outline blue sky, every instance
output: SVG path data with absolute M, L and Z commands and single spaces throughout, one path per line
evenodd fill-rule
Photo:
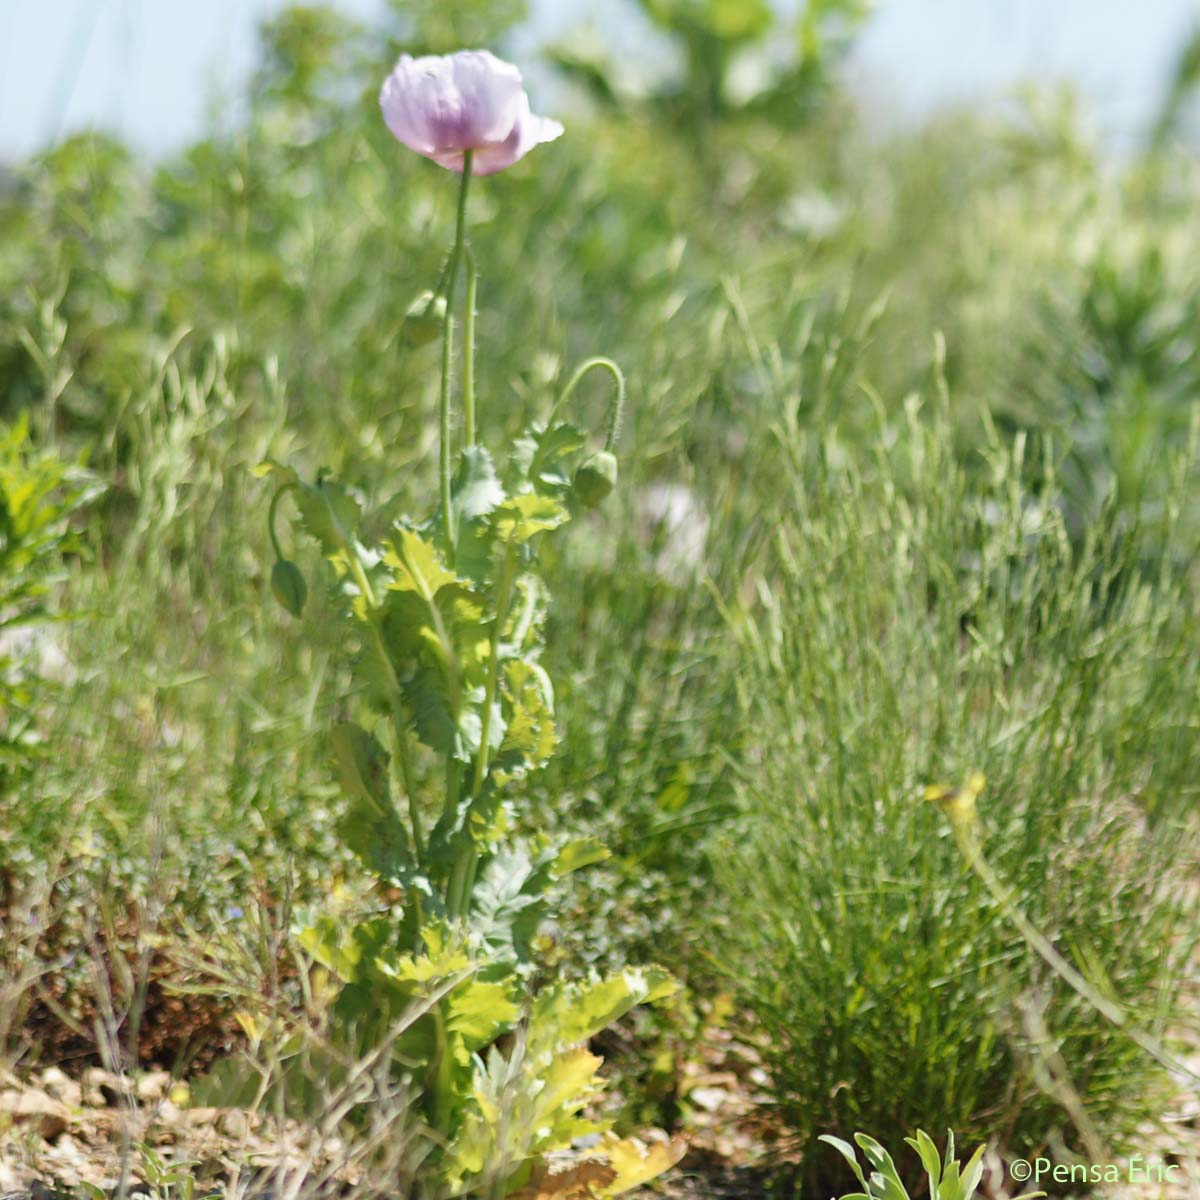
M 285 0 L 0 0 L 0 158 L 16 158 L 81 125 L 100 125 L 117 131 L 139 149 L 154 154 L 168 152 L 203 130 L 217 98 L 234 95 L 254 60 L 254 31 L 259 19 L 283 6 Z M 867 103 L 882 113 L 916 119 L 939 105 L 1002 95 L 1024 77 L 1072 79 L 1088 98 L 1102 132 L 1118 142 L 1136 136 L 1161 96 L 1174 54 L 1186 32 L 1200 21 L 1200 0 L 882 0 L 854 54 L 851 77 Z M 617 38 L 635 27 L 625 0 L 530 0 L 534 16 L 523 45 L 563 34 L 589 14 Z M 364 19 L 379 10 L 379 0 L 339 0 L 339 7 Z M 780 0 L 793 9 L 800 0 Z

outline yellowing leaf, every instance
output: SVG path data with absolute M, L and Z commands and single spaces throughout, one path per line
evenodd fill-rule
M 610 858 L 610 851 L 594 837 L 588 836 L 565 843 L 559 851 L 551 869 L 555 879 L 560 878 L 576 870 Z
M 415 592 L 429 604 L 441 586 L 455 581 L 456 576 L 446 568 L 435 546 L 414 530 L 397 528 L 383 559 L 395 572 L 388 584 L 389 589 Z
M 557 1126 L 559 1117 L 570 1118 L 593 1094 L 596 1074 L 603 1061 L 600 1057 L 592 1054 L 582 1046 L 555 1056 L 548 1068 L 536 1072 L 543 1087 L 536 1099 L 536 1124 L 540 1126 L 546 1120 Z M 553 1128 L 549 1139 L 541 1144 L 543 1149 L 558 1149 Z M 569 1145 L 574 1131 L 566 1128 L 562 1145 Z
M 566 508 L 552 497 L 530 493 L 526 493 L 513 498 L 497 508 L 494 515 L 495 527 L 500 537 L 505 541 L 524 542 L 539 532 L 556 528 L 570 519 Z
M 686 1152 L 688 1143 L 681 1137 L 676 1137 L 669 1142 L 646 1145 L 635 1138 L 620 1140 L 614 1138 L 603 1145 L 603 1151 L 615 1173 L 615 1177 L 600 1193 L 605 1196 L 615 1196 L 641 1185 L 657 1177 L 680 1161 Z

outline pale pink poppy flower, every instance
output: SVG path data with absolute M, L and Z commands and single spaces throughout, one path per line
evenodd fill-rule
M 384 83 L 380 95 L 381 111 L 392 134 L 409 148 L 454 171 L 462 172 L 465 151 L 473 151 L 471 174 L 491 175 L 513 165 L 536 145 L 556 139 L 564 132 L 561 123 L 532 114 L 519 69 L 483 50 L 467 50 L 444 56 L 402 57 Z

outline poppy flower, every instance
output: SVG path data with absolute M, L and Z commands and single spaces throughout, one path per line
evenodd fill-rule
M 559 122 L 532 114 L 519 69 L 484 50 L 466 50 L 443 56 L 402 57 L 384 83 L 379 98 L 384 119 L 393 135 L 409 148 L 451 170 L 462 172 L 466 152 L 472 152 L 471 174 L 490 175 L 506 169 L 539 144 L 556 139 L 564 130 Z

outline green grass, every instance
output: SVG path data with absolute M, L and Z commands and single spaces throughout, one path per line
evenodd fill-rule
M 519 806 L 540 829 L 601 835 L 615 856 L 580 880 L 555 934 L 553 970 L 663 959 L 700 993 L 736 984 L 738 1036 L 768 1035 L 779 1116 L 799 1140 L 864 1128 L 889 1144 L 922 1125 L 1032 1148 L 1071 1124 L 1029 1031 L 1038 1005 L 1089 1114 L 1117 1139 L 1160 1109 L 1160 1072 L 1044 969 L 965 870 L 921 787 L 984 770 L 988 853 L 1042 929 L 1097 983 L 1105 978 L 1146 1025 L 1166 1031 L 1185 1021 L 1178 990 L 1196 914 L 1172 883 L 1195 862 L 1196 472 L 1179 450 L 1197 413 L 1200 268 L 1194 162 L 1165 148 L 1116 170 L 1086 143 L 1070 110 L 1051 107 L 1004 126 L 964 113 L 879 145 L 835 92 L 803 123 L 730 112 L 695 136 L 667 106 L 599 108 L 532 162 L 473 188 L 470 226 L 481 269 L 479 387 L 485 439 L 494 443 L 541 414 L 579 357 L 612 353 L 631 380 L 619 489 L 600 519 L 574 524 L 544 564 L 554 598 L 546 668 L 557 684 L 562 748 Z M 409 301 L 436 278 L 454 199 L 441 172 L 398 149 L 379 121 L 373 94 L 391 50 L 326 27 L 276 26 L 241 126 L 152 169 L 103 136 L 75 137 L 25 165 L 0 200 L 0 416 L 28 411 L 39 443 L 71 458 L 84 445 L 106 490 L 80 519 L 57 602 L 81 616 L 57 628 L 72 679 L 40 699 L 36 723 L 55 751 L 5 796 L 0 931 L 8 960 L 53 970 L 0 1002 L 42 1015 L 10 1048 L 29 1061 L 93 1044 L 96 997 L 107 989 L 125 1050 L 143 990 L 194 957 L 190 939 L 241 928 L 230 912 L 337 894 L 352 908 L 365 884 L 333 833 L 339 810 L 322 738 L 349 673 L 327 630 L 334 601 L 317 585 L 299 627 L 271 604 L 264 487 L 249 471 L 264 456 L 337 469 L 373 507 L 414 506 L 435 480 L 436 355 L 394 336 Z M 575 400 L 585 424 L 599 426 L 606 392 L 590 380 Z M 666 486 L 683 514 L 674 530 L 660 520 Z M 947 396 L 930 364 L 941 331 Z
M 986 479 L 975 481 L 947 455 L 946 413 L 912 404 L 905 415 L 879 418 L 872 457 L 847 463 L 832 428 L 787 445 L 775 469 L 787 482 L 780 506 L 763 524 L 742 604 L 731 604 L 748 729 L 739 774 L 744 813 L 715 844 L 728 911 L 719 922 L 721 966 L 762 1025 L 778 1111 L 807 1151 L 819 1134 L 867 1127 L 898 1132 L 925 1122 L 1031 1154 L 1056 1135 L 1084 1149 L 1063 1096 L 1074 1098 L 1111 1143 L 1129 1145 L 1143 1120 L 1160 1117 L 1172 1091 L 1166 1072 L 1054 975 L 965 868 L 939 812 L 921 798 L 927 784 L 959 784 L 977 770 L 989 780 L 980 800 L 988 859 L 1034 922 L 1103 994 L 1117 999 L 1133 1022 L 1158 1036 L 1182 1034 L 1196 941 L 1196 901 L 1186 883 L 1196 864 L 1194 700 L 1198 669 L 1195 602 L 1165 547 L 1178 546 L 1170 517 L 1139 522 L 1109 509 L 1073 546 L 1054 478 L 1027 479 L 1022 444 L 994 438 L 980 448 Z M 835 1185 L 834 1164 L 818 1152 L 805 1161 L 813 1186 Z

